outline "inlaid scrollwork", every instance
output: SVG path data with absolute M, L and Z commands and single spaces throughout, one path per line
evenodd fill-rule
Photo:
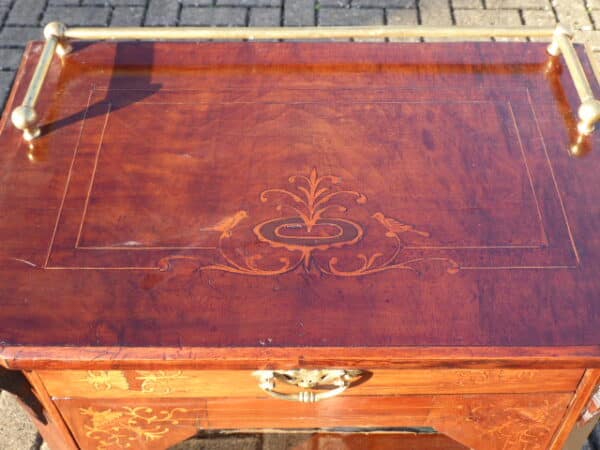
M 141 392 L 148 393 L 153 393 L 168 394 L 174 391 L 169 381 L 188 378 L 180 371 L 172 372 L 166 372 L 161 370 L 159 371 L 136 371 L 139 376 L 135 378 L 142 381 L 141 388 Z
M 251 216 L 247 211 L 241 210 L 223 219 L 213 226 L 202 230 L 219 232 L 217 249 L 220 262 L 198 267 L 198 271 L 215 270 L 245 275 L 264 276 L 280 275 L 291 272 L 301 267 L 306 271 L 315 270 L 323 274 L 341 277 L 351 277 L 362 276 L 390 270 L 404 270 L 418 272 L 417 266 L 428 263 L 441 264 L 450 275 L 459 271 L 459 264 L 449 257 L 424 257 L 400 259 L 404 246 L 404 235 L 413 234 L 426 238 L 430 237 L 429 233 L 377 211 L 371 215 L 371 219 L 384 229 L 383 234 L 391 242 L 387 249 L 378 249 L 369 254 L 363 252 L 349 254 L 342 264 L 339 256 L 327 255 L 330 250 L 351 247 L 360 242 L 365 235 L 365 226 L 356 221 L 341 215 L 348 213 L 348 207 L 341 203 L 343 198 L 350 199 L 356 204 L 361 206 L 367 204 L 367 198 L 362 192 L 338 188 L 342 181 L 340 177 L 332 175 L 319 176 L 315 167 L 308 176 L 299 175 L 289 176 L 288 181 L 294 188 L 272 188 L 262 191 L 258 197 L 263 204 L 278 199 L 276 210 L 282 213 L 280 217 L 272 218 L 255 225 L 252 230 L 259 242 L 267 245 L 262 253 L 241 254 L 226 249 L 237 227 Z M 174 261 L 196 259 L 191 256 L 175 255 L 161 259 L 158 264 L 161 270 L 170 270 Z M 328 259 L 325 264 L 318 264 L 314 257 L 315 252 L 320 252 Z M 273 249 L 282 249 L 286 252 L 275 257 Z M 264 263 L 265 258 L 271 260 L 270 266 Z M 290 211 L 290 215 L 285 215 L 284 211 Z M 272 261 L 277 257 L 277 264 Z
M 103 450 L 125 448 L 139 448 L 141 443 L 159 440 L 169 433 L 171 427 L 180 423 L 179 415 L 189 411 L 184 408 L 176 408 L 156 411 L 150 407 L 125 407 L 104 409 L 91 407 L 79 409 L 81 414 L 89 418 L 89 423 L 84 425 L 85 436 L 97 442 L 97 450 Z
M 87 375 L 83 380 L 92 386 L 96 391 L 109 391 L 114 387 L 118 389 L 125 390 L 129 390 L 129 384 L 123 372 L 119 371 L 90 371 L 87 371 Z

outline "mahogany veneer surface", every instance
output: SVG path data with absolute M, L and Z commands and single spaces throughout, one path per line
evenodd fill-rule
M 600 277 L 600 222 L 598 137 L 589 139 L 587 156 L 575 159 L 568 154 L 578 102 L 571 79 L 560 60 L 549 70 L 544 44 L 524 43 L 431 44 L 363 43 L 96 43 L 77 46 L 62 64 L 54 60 L 39 105 L 45 135 L 36 141 L 31 160 L 19 133 L 7 122 L 8 112 L 21 101 L 42 46 L 37 42 L 28 48 L 3 120 L 0 138 L 0 341 L 4 346 L 269 347 L 517 346 L 594 346 L 600 344 Z M 580 51 L 589 79 L 593 78 L 588 58 Z

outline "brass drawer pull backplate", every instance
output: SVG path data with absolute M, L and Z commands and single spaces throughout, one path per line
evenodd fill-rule
M 272 397 L 284 400 L 308 403 L 316 402 L 339 395 L 348 389 L 353 381 L 357 380 L 364 375 L 363 371 L 356 369 L 351 370 L 333 369 L 299 369 L 295 370 L 282 370 L 278 371 L 266 370 L 253 371 L 253 375 L 259 379 L 259 387 Z M 298 392 L 289 393 L 278 392 L 277 388 L 281 385 L 291 385 L 303 389 Z

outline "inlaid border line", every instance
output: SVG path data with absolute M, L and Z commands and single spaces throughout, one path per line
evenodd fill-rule
M 45 261 L 42 267 L 45 269 L 48 268 L 49 261 L 51 256 L 55 239 L 62 213 L 67 194 L 69 187 L 73 169 L 77 154 L 80 146 L 84 128 L 92 97 L 95 90 L 95 85 L 92 85 L 88 98 L 85 111 L 82 119 L 79 133 L 69 168 L 65 185 L 53 231 L 50 241 Z
M 535 124 L 540 137 L 548 165 L 549 166 L 553 182 L 557 195 L 567 229 L 572 248 L 573 249 L 578 266 L 581 266 L 581 261 L 571 229 L 561 193 L 560 192 L 554 169 L 550 159 L 547 147 L 538 119 L 530 94 L 529 88 L 526 88 L 527 95 L 530 107 L 533 114 Z
M 521 147 L 523 161 L 527 175 L 530 179 L 531 193 L 538 209 L 538 218 L 542 234 L 542 243 L 535 245 L 513 245 L 503 244 L 484 246 L 406 246 L 405 249 L 416 250 L 455 250 L 498 249 L 540 249 L 545 247 L 548 243 L 542 216 L 539 212 L 539 203 L 536 192 L 531 181 L 530 170 L 522 146 L 519 129 L 516 122 L 513 122 L 518 142 Z M 160 246 L 156 247 L 144 246 L 78 246 L 83 229 L 86 216 L 87 207 L 93 188 L 95 171 L 101 146 L 103 142 L 104 128 L 98 150 L 98 151 L 86 202 L 75 247 L 79 250 L 95 250 L 112 251 L 135 250 L 216 250 L 215 246 Z M 337 103 L 353 105 L 358 104 L 458 104 L 488 104 L 494 106 L 501 105 L 505 102 L 487 99 L 481 100 L 432 100 L 415 101 L 393 100 L 380 101 L 336 102 Z M 327 103 L 323 101 L 301 101 L 297 102 L 219 102 L 218 105 L 237 104 L 279 104 L 284 105 L 309 104 L 322 105 Z M 164 105 L 184 105 L 211 104 L 211 102 L 149 102 L 145 101 L 137 104 Z M 512 114 L 512 103 L 508 99 L 507 103 Z M 108 117 L 110 111 L 110 106 L 106 113 Z M 197 92 L 207 92 L 204 90 L 197 90 Z M 415 91 L 409 88 L 403 90 Z M 105 125 L 109 122 L 107 117 Z M 127 92 L 127 89 L 120 89 Z
M 77 248 L 80 241 L 82 231 L 86 214 L 88 207 L 91 193 L 97 169 L 99 159 L 102 147 L 103 140 L 109 119 L 112 106 L 112 103 L 108 102 L 108 106 L 105 114 L 105 118 L 98 145 L 95 157 L 94 164 L 90 178 L 88 190 L 85 201 L 84 207 L 80 224 L 77 235 L 75 244 L 75 248 Z
M 529 105 L 534 117 L 539 134 L 542 140 L 547 162 L 550 168 L 555 187 L 572 244 L 574 247 L 574 242 L 560 193 L 556 181 L 545 143 L 531 100 L 529 89 L 525 88 L 528 98 Z M 89 106 L 95 87 L 93 86 L 88 99 L 88 105 L 85 112 L 82 125 L 70 168 L 69 175 L 65 188 L 49 252 L 49 258 L 58 225 L 62 212 L 64 202 L 70 183 L 72 168 L 77 155 Z M 565 265 L 545 266 L 532 266 L 461 266 L 461 269 L 470 270 L 499 270 L 532 269 L 572 269 L 578 267 Z M 169 250 L 214 249 L 214 247 L 143 247 L 128 246 L 124 247 L 74 247 L 78 249 L 109 250 L 158 250 L 162 249 Z M 96 267 L 86 266 L 82 267 L 72 266 L 59 266 L 49 267 L 45 264 L 44 268 L 60 270 L 161 270 L 156 267 Z M 101 138 L 98 148 L 92 178 L 86 199 L 86 204 L 80 225 L 78 240 L 82 229 L 92 188 L 101 146 L 108 121 L 111 103 L 108 103 L 109 107 L 107 111 Z M 500 248 L 540 248 L 544 246 L 490 246 L 480 247 L 476 246 L 460 247 L 449 247 L 429 247 L 429 249 L 453 249 L 457 250 L 483 248 L 481 249 Z M 467 104 L 488 103 L 495 105 L 503 103 L 491 100 L 460 101 L 449 101 L 443 103 L 463 103 Z M 519 130 L 515 123 L 515 129 L 517 133 L 517 138 L 521 147 L 521 151 L 528 176 L 530 176 L 528 164 L 524 154 Z M 399 101 L 374 102 L 377 103 L 436 103 L 429 100 L 420 102 Z M 536 193 L 530 180 L 530 185 L 537 207 L 539 205 Z M 514 113 L 510 99 L 507 103 L 514 121 Z M 538 209 L 538 216 L 542 230 L 544 225 Z M 162 103 L 165 104 L 192 104 L 181 101 L 181 103 Z M 579 263 L 577 249 L 573 247 L 576 255 Z M 405 247 L 409 249 L 419 249 L 419 247 Z M 323 102 L 308 102 L 318 104 Z
M 527 160 L 526 153 L 522 141 L 521 133 L 518 126 L 514 112 L 512 104 L 510 101 L 507 101 L 508 108 L 517 134 L 517 138 L 522 156 L 526 169 L 530 187 L 534 194 L 534 198 L 538 215 L 539 221 L 541 226 L 542 238 L 545 244 L 549 245 L 547 234 L 545 228 L 543 217 L 541 209 L 538 198 L 536 194 L 535 187 L 532 174 Z

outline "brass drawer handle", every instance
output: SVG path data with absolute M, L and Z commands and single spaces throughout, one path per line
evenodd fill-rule
M 256 371 L 252 374 L 259 379 L 259 387 L 272 397 L 284 400 L 301 402 L 306 403 L 312 403 L 337 396 L 347 390 L 353 381 L 365 373 L 360 370 L 322 369 L 309 370 L 311 369 L 298 369 L 296 370 L 284 370 L 280 371 L 264 370 Z M 305 389 L 295 393 L 283 393 L 276 390 L 278 384 L 286 384 L 295 386 Z M 320 392 L 313 391 L 327 387 L 332 387 L 331 389 Z

